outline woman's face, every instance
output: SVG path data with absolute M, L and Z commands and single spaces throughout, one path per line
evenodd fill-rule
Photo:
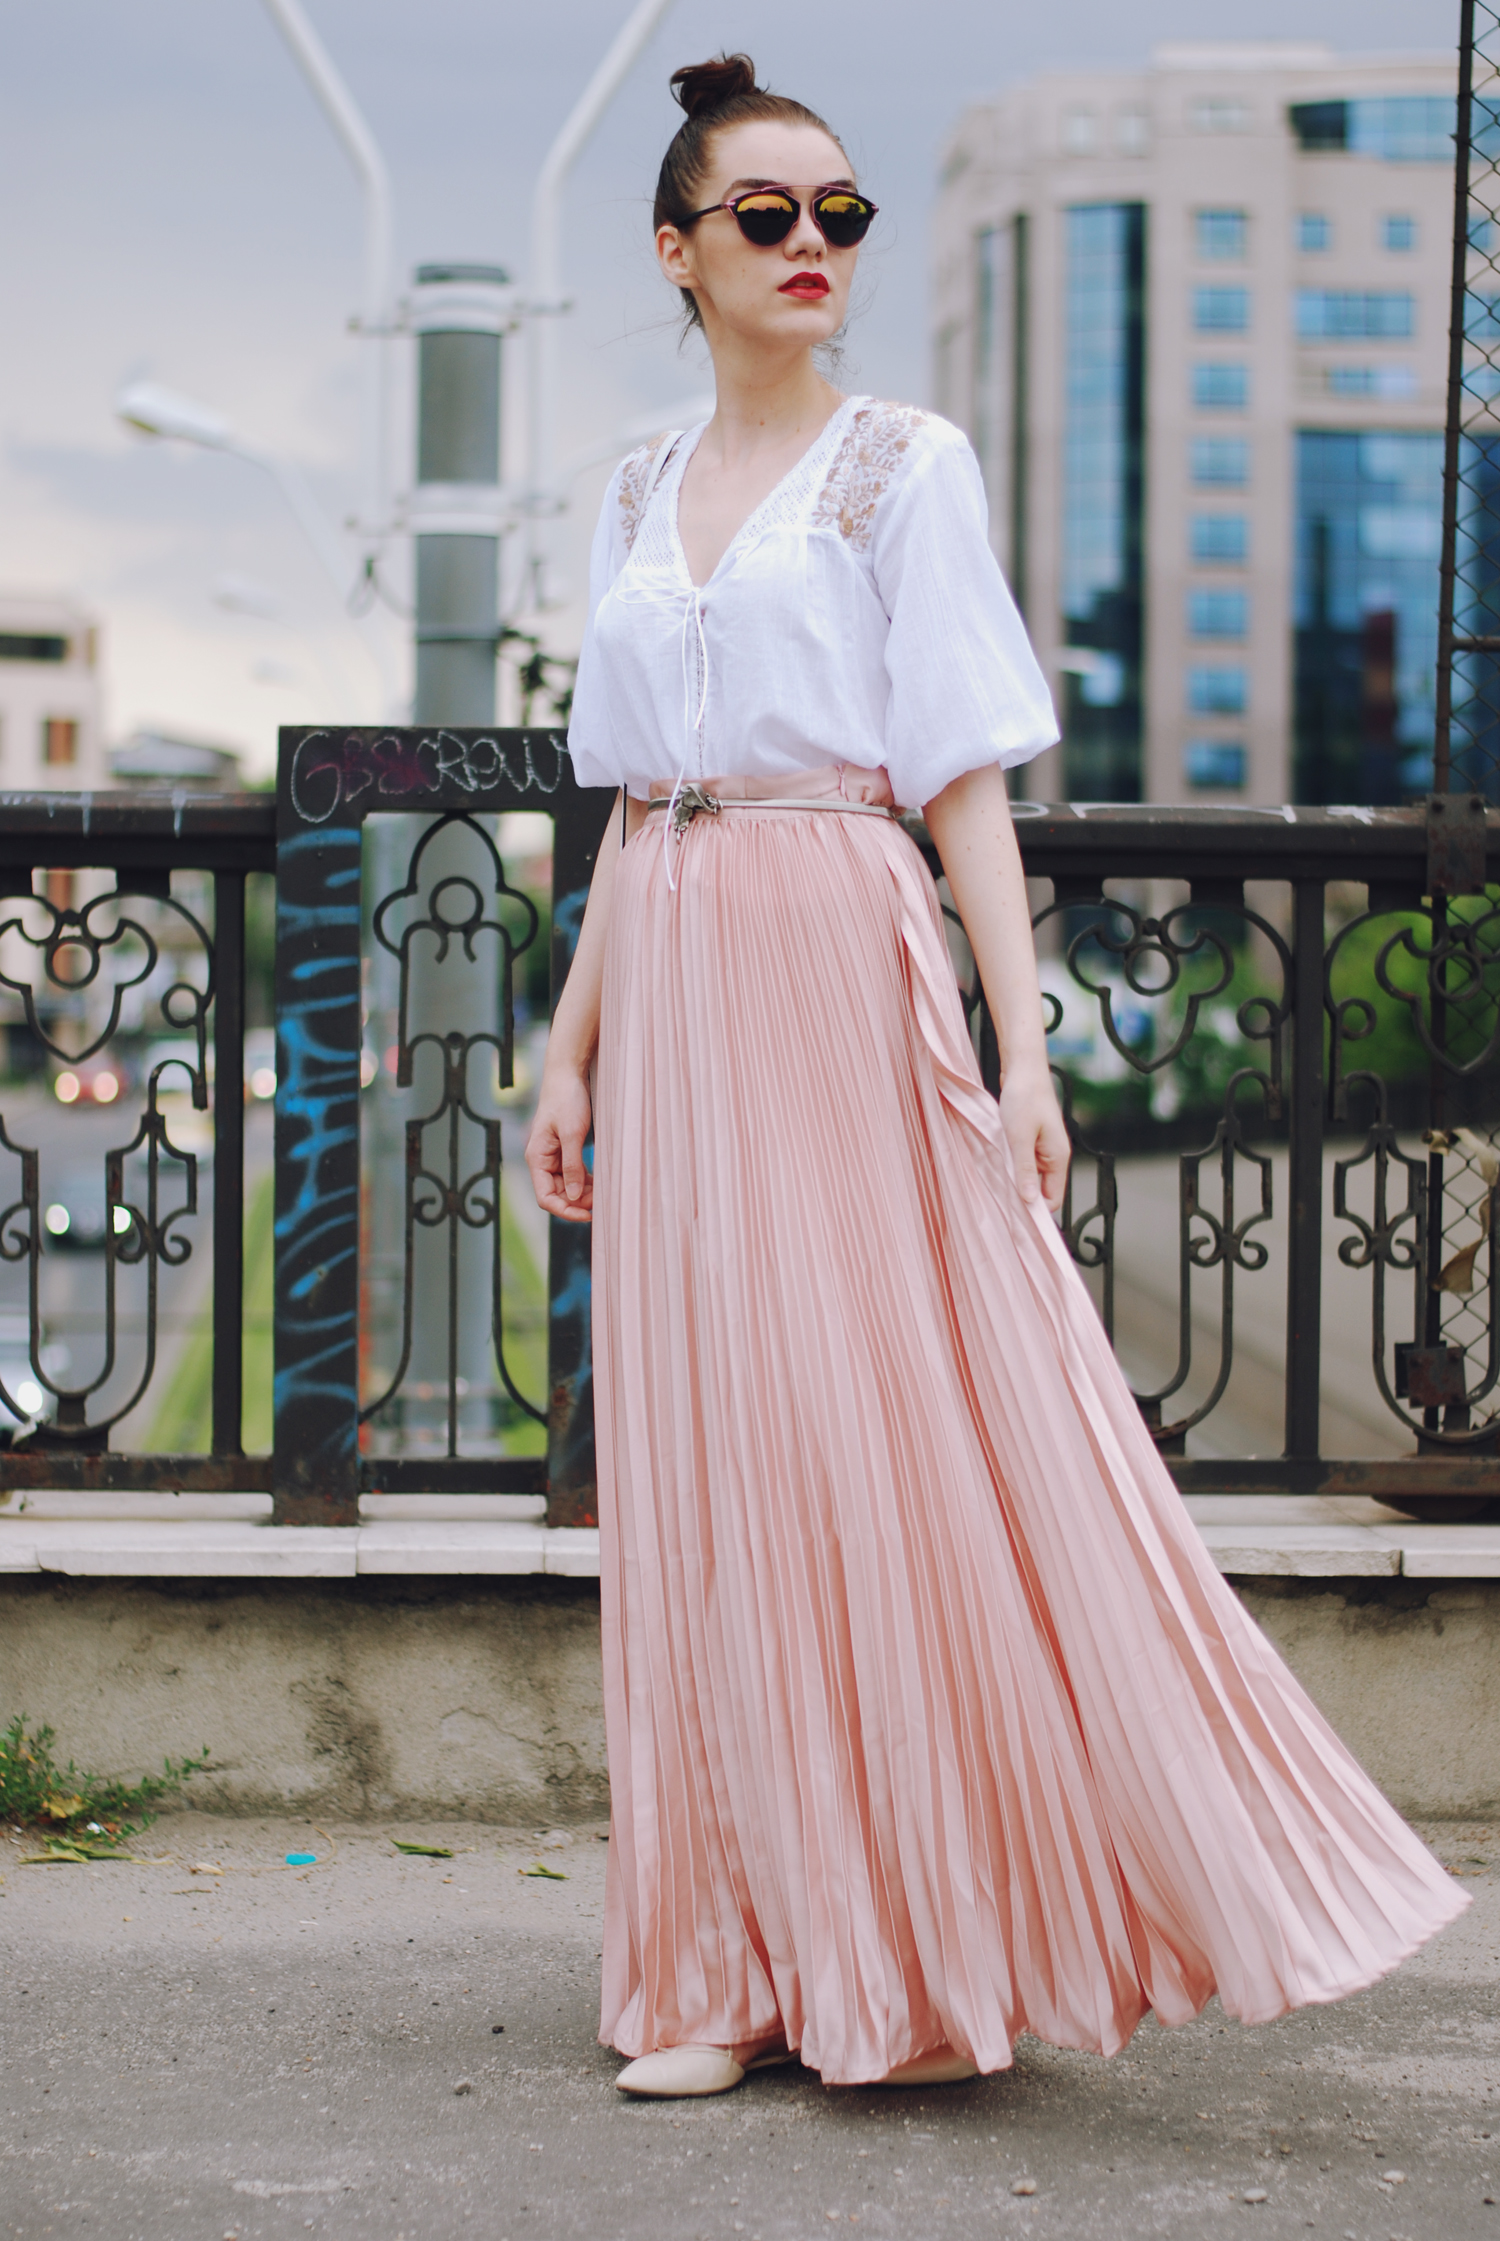
M 730 337 L 775 348 L 827 342 L 843 324 L 859 249 L 831 249 L 810 215 L 811 190 L 833 183 L 855 184 L 846 154 L 826 133 L 816 127 L 765 120 L 744 123 L 713 135 L 710 166 L 695 204 L 710 213 L 684 229 L 665 224 L 655 237 L 661 268 L 674 285 L 694 291 L 710 346 Z M 710 207 L 743 188 L 769 184 L 789 187 L 802 208 L 790 235 L 770 248 L 746 241 L 730 211 Z

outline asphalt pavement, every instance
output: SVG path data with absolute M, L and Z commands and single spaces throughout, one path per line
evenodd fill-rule
M 1486 1826 L 1426 1830 L 1476 1901 L 1464 1918 L 1391 1980 L 1354 2000 L 1248 2032 L 1216 2009 L 1175 2033 L 1148 2023 L 1111 2063 L 1023 2042 L 1012 2071 L 968 2085 L 916 2092 L 829 2089 L 800 2069 L 760 2073 L 732 2095 L 698 2103 L 630 2104 L 612 2090 L 619 2060 L 595 2044 L 605 1842 L 595 1828 L 540 1833 L 462 1824 L 381 1829 L 177 1816 L 158 1823 L 135 1848 L 145 1864 L 24 1866 L 22 1842 L 0 1843 L 0 2241 L 301 2241 L 574 2241 L 808 2241 L 852 2228 L 866 2241 L 1100 2241 L 1320 2235 L 1326 2241 L 1500 2241 L 1500 1833 Z M 401 1854 L 391 1838 L 452 1846 L 450 1860 Z

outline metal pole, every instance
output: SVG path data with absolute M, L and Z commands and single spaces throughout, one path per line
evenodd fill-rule
M 357 173 L 364 201 L 365 216 L 362 295 L 359 330 L 368 344 L 362 388 L 362 477 L 361 532 L 367 546 L 377 548 L 386 528 L 387 367 L 392 267 L 392 202 L 388 170 L 375 138 L 348 88 L 298 0 L 265 0 L 265 5 Z
M 417 475 L 410 522 L 416 541 L 416 723 L 487 726 L 495 720 L 496 641 L 499 615 L 501 339 L 514 320 L 507 273 L 495 265 L 427 264 L 418 268 L 411 317 L 418 340 Z
M 1324 1081 L 1324 887 L 1321 878 L 1300 878 L 1293 883 L 1293 961 L 1292 1074 L 1289 1098 L 1289 1147 L 1288 1286 L 1285 1424 L 1285 1452 L 1289 1461 L 1315 1462 L 1320 1438 L 1321 1242 L 1325 1092 Z
M 415 723 L 431 727 L 489 727 L 495 722 L 502 506 L 500 440 L 503 336 L 514 320 L 506 272 L 493 265 L 425 264 L 416 272 L 410 319 L 417 338 L 417 464 L 410 520 L 416 546 Z M 407 1173 L 406 1123 L 435 1106 L 440 1085 L 436 1052 L 426 1045 L 415 1056 L 415 1096 L 395 1097 L 382 1058 L 396 1036 L 397 969 L 386 951 L 368 949 L 370 1024 L 380 1063 L 380 1085 L 366 1102 L 366 1206 L 363 1317 L 364 1340 L 387 1375 L 397 1359 L 404 1287 L 411 1284 L 413 1343 L 395 1422 L 381 1428 L 414 1456 L 491 1442 L 498 1382 L 491 1339 L 489 1232 L 469 1229 L 457 1216 L 413 1230 L 410 1270 L 402 1195 L 370 1182 Z M 464 1080 L 482 1107 L 488 1044 L 470 1040 L 496 1034 L 499 1018 L 494 949 L 479 941 L 472 962 L 456 942 L 440 964 L 435 934 L 423 932 L 412 941 L 407 1032 L 457 1036 L 471 1043 Z M 427 818 L 385 814 L 370 821 L 368 891 L 372 900 L 402 887 Z M 422 916 L 438 881 L 468 877 L 487 895 L 488 869 L 473 835 L 458 826 L 434 839 L 422 859 L 421 894 L 408 909 Z M 423 1158 L 440 1169 L 448 1164 L 438 1133 L 465 1128 L 453 1108 L 423 1136 Z
M 216 1455 L 242 1454 L 242 1372 L 244 1145 L 245 872 L 221 870 L 215 873 L 214 1091 L 212 1452 Z
M 1437 661 L 1433 791 L 1444 794 L 1451 790 L 1451 728 L 1455 621 L 1456 542 L 1463 404 L 1463 367 L 1470 215 L 1470 162 L 1474 44 L 1474 0 L 1461 0 L 1449 339 L 1440 574 L 1439 640 Z
M 557 372 L 557 318 L 567 307 L 562 297 L 560 242 L 562 197 L 570 171 L 623 82 L 671 5 L 673 0 L 638 0 L 551 146 L 538 175 L 533 198 L 528 313 L 530 324 L 528 359 L 528 490 L 532 521 L 530 544 L 533 565 L 541 559 L 539 518 L 556 506 L 552 493 Z

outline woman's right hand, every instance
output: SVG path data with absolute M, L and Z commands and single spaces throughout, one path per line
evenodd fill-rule
M 572 1222 L 588 1222 L 592 1219 L 593 1179 L 584 1159 L 584 1147 L 593 1121 L 587 1077 L 568 1068 L 554 1073 L 545 1069 L 536 1111 L 524 1154 L 538 1204 L 550 1216 Z

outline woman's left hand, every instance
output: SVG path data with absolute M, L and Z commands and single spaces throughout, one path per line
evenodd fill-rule
M 1017 1067 L 1005 1072 L 999 1104 L 1000 1116 L 1010 1150 L 1016 1181 L 1024 1200 L 1029 1204 L 1041 1199 L 1054 1216 L 1061 1211 L 1070 1157 L 1070 1145 L 1050 1074 Z

